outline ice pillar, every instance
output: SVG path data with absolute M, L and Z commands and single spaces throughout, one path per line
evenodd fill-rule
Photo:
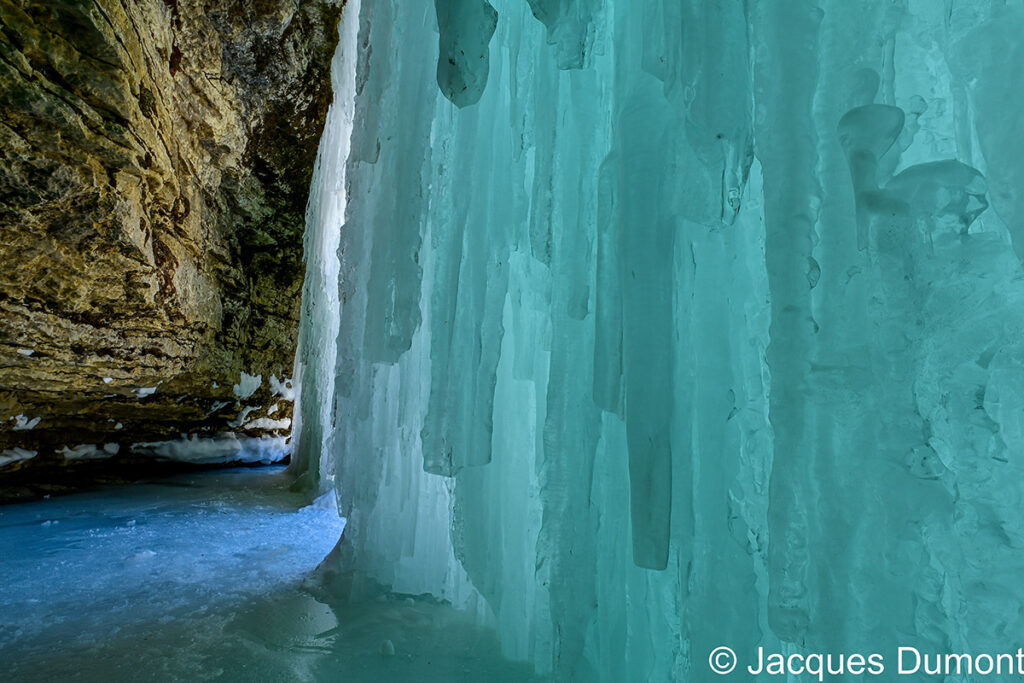
M 506 652 L 564 680 L 706 680 L 709 651 L 728 644 L 747 662 L 759 648 L 786 653 L 871 651 L 905 645 L 982 651 L 1021 627 L 1024 596 L 1012 578 L 1021 570 L 1020 471 L 1024 314 L 1015 219 L 1021 163 L 997 103 L 1014 99 L 995 56 L 1023 11 L 964 3 L 815 0 L 714 3 L 695 0 L 396 3 L 365 0 L 357 10 L 360 31 L 340 255 L 333 448 L 346 529 L 345 560 L 358 585 L 431 593 L 478 611 L 498 628 Z M 308 335 L 333 336 L 329 315 L 312 321 Z

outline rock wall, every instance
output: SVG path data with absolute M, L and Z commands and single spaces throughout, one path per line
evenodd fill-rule
M 132 445 L 190 438 L 287 435 L 292 395 L 285 381 L 292 371 L 301 297 L 304 212 L 318 141 L 330 99 L 330 61 L 337 39 L 341 0 L 0 0 L 0 480 L 103 458 L 108 466 L 175 450 Z

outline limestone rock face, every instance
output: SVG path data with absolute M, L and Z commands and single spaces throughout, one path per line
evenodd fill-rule
M 131 444 L 236 432 L 253 436 L 286 434 L 291 411 L 290 392 L 281 384 L 292 372 L 301 296 L 304 211 L 319 138 L 330 99 L 330 67 L 341 9 L 341 0 L 0 0 L 0 454 L 0 472 L 65 463 L 69 448 L 96 443 L 103 458 L 133 458 Z

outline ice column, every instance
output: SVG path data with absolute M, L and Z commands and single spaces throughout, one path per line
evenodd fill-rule
M 324 455 L 331 453 L 334 421 L 334 388 L 337 350 L 336 345 L 341 309 L 338 284 L 339 264 L 338 246 L 347 203 L 346 166 L 350 152 L 355 102 L 359 0 L 349 0 L 339 24 L 339 43 L 332 62 L 333 101 L 329 109 L 318 153 L 307 211 L 304 239 L 304 256 L 306 264 L 300 329 L 294 376 L 297 398 L 294 411 L 292 456 L 290 470 L 297 479 L 297 486 L 315 494 L 330 486 L 329 479 L 334 470 L 333 459 Z
M 1017 50 L 1009 35 L 1024 19 L 1018 5 L 914 0 L 803 0 L 596 2 L 585 0 L 440 0 L 430 4 L 365 0 L 344 10 L 359 29 L 350 148 L 343 169 L 346 186 L 336 302 L 329 273 L 318 271 L 308 299 L 340 312 L 340 319 L 310 307 L 303 332 L 303 433 L 332 454 L 347 527 L 342 556 L 356 591 L 384 588 L 447 598 L 497 627 L 506 653 L 562 680 L 708 680 L 707 654 L 723 643 L 748 662 L 759 647 L 783 653 L 885 651 L 906 644 L 937 651 L 998 651 L 1000 634 L 1024 631 L 1022 475 L 1024 439 L 1024 289 L 1019 258 L 1019 181 L 1024 163 L 1007 104 L 1017 101 L 1000 49 Z M 334 369 L 333 443 L 323 441 L 331 384 L 309 385 Z

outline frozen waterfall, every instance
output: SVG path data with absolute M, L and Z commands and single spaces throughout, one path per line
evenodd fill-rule
M 334 471 L 346 525 L 340 556 L 356 593 L 370 586 L 448 599 L 497 627 L 505 653 L 563 681 L 709 680 L 708 655 L 718 645 L 734 647 L 741 664 L 755 662 L 757 649 L 784 653 L 847 652 L 1002 652 L 1024 631 L 1024 271 L 1024 141 L 1016 112 L 1024 19 L 1021 2 L 902 0 L 645 0 L 436 0 L 431 3 L 350 0 L 345 9 L 331 112 L 310 205 L 309 266 L 302 332 L 300 470 Z

